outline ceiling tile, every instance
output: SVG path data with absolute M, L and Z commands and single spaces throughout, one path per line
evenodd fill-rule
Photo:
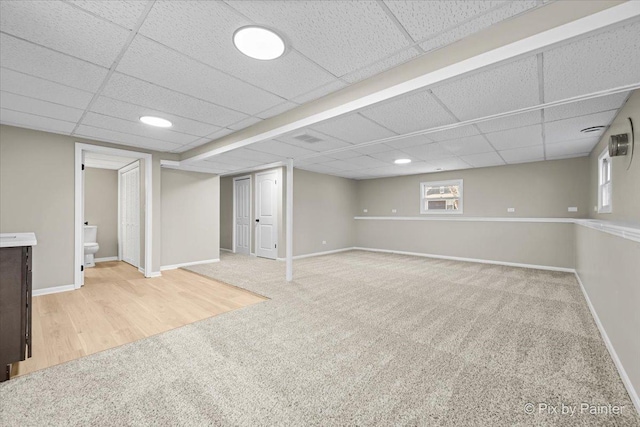
M 448 124 L 455 122 L 456 120 L 438 104 L 436 100 L 426 91 L 422 91 L 397 98 L 378 104 L 372 106 L 361 111 L 364 116 L 368 117 L 387 128 L 397 133 L 402 134 Z
M 117 71 L 164 87 L 184 94 L 251 115 L 282 103 L 283 99 L 196 61 L 141 36 L 137 36 L 132 43 L 117 67 Z
M 419 51 L 413 47 L 405 49 L 386 58 L 377 61 L 371 64 L 347 74 L 342 77 L 346 82 L 353 83 L 378 74 L 400 65 L 420 55 Z
M 134 162 L 136 159 L 130 157 L 126 157 L 116 156 L 93 152 L 88 151 L 84 153 L 84 163 L 86 167 L 91 167 L 109 169 L 117 170 Z
M 166 112 L 219 126 L 226 126 L 247 117 L 245 114 L 185 95 L 175 92 L 147 82 L 117 73 L 114 73 L 102 93 L 105 96 Z
M 472 125 L 468 125 L 464 126 L 458 127 L 451 129 L 427 134 L 428 138 L 434 141 L 445 141 L 453 139 L 458 139 L 478 135 L 480 134 L 476 127 Z
M 389 145 L 385 144 L 372 144 L 374 145 L 361 146 L 357 146 L 355 151 L 361 154 L 368 155 L 385 152 L 394 151 L 400 151 Z
M 443 159 L 439 159 L 432 162 L 429 162 L 433 169 L 433 171 L 442 171 L 459 170 L 466 169 L 470 168 L 470 165 L 462 160 L 456 157 L 450 157 Z
M 176 132 L 185 133 L 198 136 L 206 136 L 222 129 L 218 126 L 189 119 L 168 113 L 145 107 L 135 105 L 125 102 L 101 96 L 96 100 L 92 106 L 91 111 L 97 113 L 136 122 L 143 116 L 158 116 L 166 119 L 172 122 L 171 130 Z
M 257 166 L 261 164 L 261 162 L 250 160 L 245 158 L 233 157 L 228 152 L 222 154 L 213 156 L 206 159 L 204 161 L 211 163 L 222 165 L 232 170 L 236 170 L 245 168 L 249 168 Z
M 341 160 L 351 159 L 357 157 L 361 157 L 359 156 L 363 155 L 355 150 L 346 150 L 344 151 L 336 152 L 332 153 L 330 157 Z
M 69 3 L 99 16 L 111 22 L 129 29 L 133 29 L 144 11 L 148 2 L 137 0 L 130 1 L 112 0 L 107 1 L 93 0 L 69 0 Z
M 197 136 L 180 133 L 167 129 L 159 128 L 146 125 L 139 121 L 130 121 L 122 119 L 91 112 L 88 112 L 81 123 L 83 125 L 125 133 L 133 135 L 138 135 L 150 139 L 170 142 L 181 145 L 190 143 L 199 138 Z
M 284 135 L 278 136 L 278 140 L 307 149 L 317 152 L 321 152 L 346 147 L 350 147 L 352 144 L 342 141 L 330 136 L 307 128 L 308 129 L 300 129 Z M 307 134 L 320 139 L 320 141 L 311 143 L 305 142 L 295 138 L 297 135 Z
M 255 162 L 257 162 L 260 164 L 264 164 L 276 162 L 283 160 L 283 156 L 280 156 L 269 153 L 262 152 L 253 150 L 249 148 L 241 148 L 230 151 L 228 154 L 230 158 L 238 158 Z
M 91 139 L 95 139 L 125 145 L 144 148 L 159 151 L 170 151 L 181 146 L 180 145 L 169 142 L 157 140 L 130 134 L 104 129 L 97 128 L 92 126 L 80 125 L 74 134 L 75 135 Z
M 441 47 L 471 35 L 501 21 L 512 17 L 518 14 L 537 6 L 538 2 L 534 0 L 530 1 L 515 1 L 499 2 L 503 5 L 475 16 L 468 20 L 452 27 L 440 33 L 428 37 L 424 42 L 420 43 L 420 47 L 427 52 Z M 461 1 L 457 3 L 468 3 Z M 494 4 L 497 2 L 490 2 Z
M 334 80 L 334 81 L 314 89 L 311 91 L 296 97 L 291 100 L 295 102 L 301 104 L 312 101 L 339 90 L 347 86 L 347 84 L 339 80 Z
M 380 160 L 388 164 L 393 164 L 395 160 L 399 159 L 408 158 L 414 160 L 416 159 L 411 157 L 413 156 L 403 151 L 395 149 L 391 149 L 383 152 L 372 153 L 368 156 L 375 159 Z
M 285 101 L 285 102 L 258 113 L 254 116 L 264 119 L 270 118 L 283 113 L 292 109 L 298 106 L 298 105 L 294 103 L 289 101 Z
M 311 1 L 276 1 L 262 2 L 228 1 L 231 6 L 254 21 L 275 28 L 291 41 L 296 49 L 335 75 L 341 76 L 367 65 L 373 61 L 384 58 L 403 48 L 408 47 L 408 41 L 381 7 L 374 1 L 360 1 L 356 2 L 340 1 L 323 2 Z
M 352 163 L 348 160 L 332 160 L 332 161 L 320 164 L 320 166 L 325 166 L 341 171 L 351 171 L 361 169 L 365 169 L 366 167 Z
M 626 92 L 625 93 L 621 93 L 563 105 L 557 107 L 545 109 L 545 119 L 547 122 L 558 120 L 601 112 L 619 109 L 624 103 L 630 93 Z
M 396 135 L 394 133 L 372 121 L 356 113 L 343 116 L 336 117 L 317 124 L 313 125 L 313 129 L 347 142 L 356 143 L 363 143 Z
M 492 133 L 485 134 L 486 137 L 497 150 L 506 150 L 515 148 L 532 146 L 537 145 L 542 146 L 543 142 L 542 135 L 542 124 L 529 126 Z
M 461 120 L 467 120 L 505 112 L 539 104 L 539 93 L 536 56 L 532 56 L 499 66 L 488 70 L 477 72 L 466 77 L 449 82 L 433 88 L 433 93 Z
M 307 165 L 303 165 L 299 166 L 299 168 L 304 170 L 325 174 L 338 175 L 341 171 L 339 170 L 323 164 L 311 164 Z
M 493 166 L 504 165 L 505 163 L 498 153 L 494 152 L 485 153 L 461 156 L 460 159 L 464 161 L 474 167 L 486 167 Z
M 228 128 L 233 130 L 235 131 L 240 130 L 262 121 L 262 119 L 255 117 L 249 117 L 227 126 Z
M 517 148 L 513 149 L 503 150 L 499 152 L 502 157 L 507 163 L 511 164 L 529 162 L 540 161 L 544 160 L 544 147 L 541 145 L 537 146 Z
M 64 105 L 84 110 L 87 106 L 92 98 L 92 93 L 73 88 L 46 80 L 2 68 L 0 72 L 0 90 Z
M 1 1 L 0 6 L 0 26 L 4 32 L 21 38 L 105 67 L 110 67 L 123 47 L 128 36 L 129 31 L 60 1 Z
M 3 108 L 4 109 L 0 109 L 0 123 L 10 125 L 53 132 L 56 133 L 70 134 L 75 126 L 75 123 L 68 122 L 17 111 L 8 110 Z
M 640 67 L 640 55 L 629 54 L 640 51 L 640 20 L 635 22 L 550 50 L 544 53 L 545 102 L 553 101 L 611 88 L 640 82 L 638 71 Z
M 463 138 L 441 142 L 439 144 L 454 155 L 467 155 L 484 153 L 494 151 L 490 144 L 487 142 L 483 136 L 471 136 L 469 137 Z
M 599 141 L 599 137 L 592 137 L 588 138 L 585 138 L 546 145 L 546 153 L 547 159 L 549 159 L 568 156 L 589 154 Z
M 419 145 L 430 144 L 428 143 L 434 142 L 425 135 L 417 135 L 409 137 L 400 139 L 387 142 L 385 143 L 388 145 L 395 148 L 402 149 L 407 147 L 411 147 Z
M 368 156 L 361 156 L 357 157 L 351 158 L 344 160 L 353 165 L 353 169 L 365 169 L 378 167 L 382 167 L 387 165 L 390 163 Z
M 541 111 L 533 111 L 531 112 L 523 113 L 515 115 L 479 123 L 475 125 L 484 133 L 501 131 L 541 123 Z
M 590 136 L 592 137 L 601 136 L 604 132 L 599 132 L 596 134 L 585 134 L 581 132 L 582 129 L 594 126 L 608 126 L 612 121 L 616 115 L 616 111 L 607 111 L 578 117 L 545 123 L 545 140 L 547 144 L 552 144 L 558 142 L 582 139 Z
M 386 0 L 385 3 L 414 40 L 418 41 L 435 35 L 447 29 L 462 23 L 488 11 L 497 6 L 501 5 L 502 1 L 476 1 L 452 0 L 440 2 L 430 1 L 392 1 Z
M 76 123 L 83 114 L 83 110 L 65 106 L 49 102 L 21 96 L 6 92 L 0 92 L 0 108 L 29 113 L 64 121 Z
M 303 166 L 307 165 L 324 163 L 329 162 L 336 159 L 330 156 L 315 156 L 317 157 L 303 158 L 305 159 L 295 160 L 294 166 L 295 164 L 296 168 L 298 166 Z
M 107 69 L 88 62 L 77 59 L 15 38 L 5 34 L 0 34 L 0 61 L 3 67 L 73 87 L 89 91 L 97 91 L 107 74 Z
M 252 150 L 268 153 L 287 158 L 294 158 L 302 156 L 314 154 L 314 151 L 301 147 L 274 140 L 270 140 L 249 145 Z
M 447 149 L 443 148 L 441 144 L 433 143 L 423 145 L 404 148 L 401 150 L 406 153 L 413 159 L 417 159 L 425 161 L 431 161 L 449 157 L 451 156 L 451 152 Z

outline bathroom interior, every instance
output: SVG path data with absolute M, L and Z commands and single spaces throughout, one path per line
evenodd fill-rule
M 95 283 L 98 275 L 104 278 L 123 272 L 143 277 L 144 263 L 144 237 L 145 228 L 144 205 L 145 201 L 144 170 L 144 163 L 137 158 L 117 156 L 91 152 L 85 152 L 84 157 L 84 193 L 84 263 L 85 283 Z

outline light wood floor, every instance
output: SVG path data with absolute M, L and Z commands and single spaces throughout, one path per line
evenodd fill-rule
M 104 262 L 85 270 L 85 284 L 81 289 L 62 293 L 33 297 L 33 357 L 12 366 L 12 376 L 22 375 L 41 369 L 141 339 L 206 318 L 264 301 L 266 298 L 232 286 L 220 283 L 184 270 L 163 271 L 162 277 L 146 279 L 137 269 L 123 262 Z

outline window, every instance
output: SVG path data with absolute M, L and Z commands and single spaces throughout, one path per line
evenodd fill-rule
M 435 182 L 425 182 L 421 183 L 421 199 L 420 214 L 459 214 L 463 213 L 463 180 L 459 180 L 455 180 Z
M 599 167 L 598 208 L 598 213 L 612 213 L 612 166 L 611 159 L 609 156 L 608 149 L 605 149 L 599 157 L 598 163 Z

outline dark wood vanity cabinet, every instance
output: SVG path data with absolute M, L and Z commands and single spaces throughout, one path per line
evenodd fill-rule
M 31 268 L 32 262 L 32 247 L 27 246 L 7 247 L 0 248 L 0 381 L 8 380 L 10 376 L 10 364 L 24 360 L 31 356 L 32 348 L 31 344 L 32 276 Z

